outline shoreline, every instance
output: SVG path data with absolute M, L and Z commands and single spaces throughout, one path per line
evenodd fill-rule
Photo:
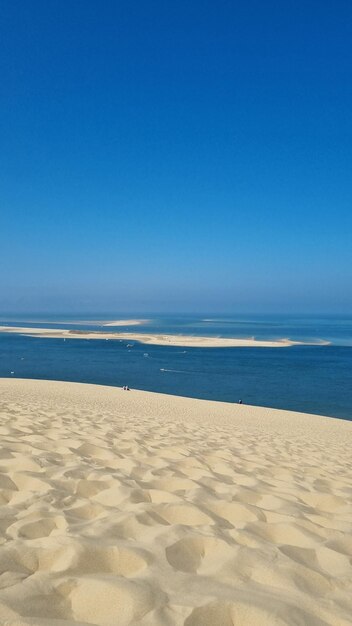
M 79 339 L 134 341 L 148 345 L 164 345 L 183 347 L 202 347 L 206 348 L 233 347 L 250 347 L 277 348 L 288 347 L 296 345 L 329 345 L 329 342 L 322 341 L 316 344 L 312 344 L 296 341 L 292 341 L 286 338 L 271 341 L 257 340 L 253 337 L 244 339 L 240 338 L 232 338 L 201 336 L 192 336 L 182 335 L 138 333 L 87 331 L 63 329 L 36 328 L 24 327 L 0 326 L 0 333 L 15 334 L 20 334 L 26 336 L 48 338 Z
M 217 411 L 220 407 L 224 409 L 224 414 L 220 419 L 227 415 L 227 408 L 232 407 L 231 415 L 233 415 L 235 406 L 244 414 L 249 415 L 249 413 L 254 415 L 258 410 L 263 418 L 267 415 L 273 416 L 277 415 L 280 420 L 284 417 L 287 419 L 298 417 L 303 419 L 314 418 L 326 420 L 333 420 L 347 422 L 352 424 L 352 418 L 333 415 L 325 415 L 321 413 L 313 413 L 302 411 L 271 406 L 258 405 L 235 401 L 211 399 L 192 396 L 181 395 L 169 393 L 165 391 L 153 391 L 133 387 L 129 388 L 129 393 L 139 394 L 154 398 L 156 402 L 165 400 L 176 401 L 187 401 L 204 404 L 205 408 L 210 409 L 212 406 Z M 76 385 L 84 388 L 101 389 L 106 391 L 113 390 L 118 392 L 124 391 L 123 385 L 119 386 L 103 383 L 90 383 L 78 381 L 69 381 L 58 379 L 28 378 L 24 378 L 13 376 L 0 376 L 0 389 L 2 381 L 7 381 L 11 382 L 16 381 L 36 383 L 51 383 L 59 385 Z
M 220 419 L 221 423 L 226 424 L 236 415 L 259 419 L 259 414 L 262 423 L 267 416 L 283 425 L 290 419 L 306 420 L 310 419 L 317 420 L 340 421 L 349 423 L 352 430 L 352 419 L 293 410 L 220 400 L 214 400 L 171 394 L 165 392 L 145 390 L 131 387 L 127 393 L 120 386 L 73 381 L 27 378 L 21 378 L 0 376 L 0 390 L 2 385 L 27 385 L 38 386 L 57 387 L 58 391 L 70 388 L 76 388 L 77 392 L 81 391 L 107 395 L 111 398 L 116 394 L 124 398 L 134 396 L 142 400 L 146 400 L 156 407 L 160 405 L 164 416 L 174 416 L 175 407 L 170 411 L 170 402 L 176 405 L 181 403 L 188 404 L 188 409 L 210 410 L 217 412 L 216 419 Z M 207 421 L 207 415 L 201 418 Z
M 349 626 L 352 606 L 351 595 L 352 518 L 350 438 L 352 423 L 328 417 L 131 390 L 82 383 L 2 378 L 0 382 L 1 446 L 0 492 L 2 515 L 0 621 L 10 626 L 35 624 L 39 626 L 74 625 L 118 626 L 231 626 L 288 626 L 296 622 L 311 626 Z

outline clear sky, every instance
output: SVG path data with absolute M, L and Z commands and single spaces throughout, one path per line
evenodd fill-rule
M 1 0 L 0 5 L 0 136 L 0 311 L 161 311 L 352 312 L 352 1 L 224 0 L 112 0 Z

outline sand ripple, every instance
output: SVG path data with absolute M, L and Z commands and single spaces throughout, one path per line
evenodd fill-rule
M 286 415 L 248 407 L 216 406 L 210 403 L 87 386 L 14 380 L 0 382 L 0 623 L 9 626 L 89 626 L 351 626 L 352 620 L 352 466 L 347 435 L 351 433 L 351 423 L 290 414 L 291 424 Z

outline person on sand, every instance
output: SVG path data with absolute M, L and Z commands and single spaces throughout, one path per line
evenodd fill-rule
M 243 402 L 241 398 L 238 402 L 238 404 L 243 404 Z

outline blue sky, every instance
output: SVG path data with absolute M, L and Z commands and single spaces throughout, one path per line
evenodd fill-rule
M 352 2 L 226 1 L 133 2 L 76 0 L 72 2 L 7 0 L 0 3 L 0 114 L 1 132 L 0 155 L 1 214 L 0 231 L 0 311 L 99 311 L 352 312 Z

